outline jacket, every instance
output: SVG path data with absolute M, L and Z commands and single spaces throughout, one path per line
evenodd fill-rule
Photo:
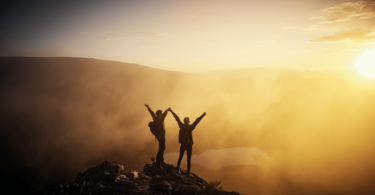
M 189 125 L 190 124 L 183 124 L 180 120 L 178 116 L 174 113 L 172 112 L 173 115 L 177 122 L 179 127 L 180 127 L 179 134 L 179 143 L 183 144 L 184 145 L 192 145 L 194 144 L 193 139 L 192 132 L 196 127 L 197 125 L 201 120 L 204 116 L 204 115 L 201 116 L 196 119 L 193 124 Z
M 155 137 L 159 140 L 165 139 L 165 134 L 166 134 L 164 122 L 166 116 L 168 112 L 169 111 L 164 111 L 161 115 L 160 117 L 157 117 L 153 111 L 148 107 L 148 111 L 149 111 L 156 125 L 159 130 L 158 129 L 159 134 Z

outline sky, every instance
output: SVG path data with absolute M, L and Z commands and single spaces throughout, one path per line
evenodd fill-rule
M 350 0 L 193 0 L 186 1 L 182 0 L 85 0 L 75 1 L 71 0 L 57 1 L 35 0 L 31 1 L 21 0 L 1 0 L 0 5 L 0 56 L 65 57 L 79 57 L 101 59 L 140 64 L 154 68 L 177 71 L 196 72 L 253 67 L 274 67 L 320 69 L 353 68 L 356 60 L 360 54 L 375 46 L 375 0 L 358 1 Z

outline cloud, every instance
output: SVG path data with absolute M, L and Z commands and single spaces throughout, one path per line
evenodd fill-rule
M 326 8 L 319 11 L 318 10 L 317 16 L 310 18 L 313 19 L 322 19 L 324 24 L 325 23 L 330 23 L 350 20 L 350 19 L 354 18 L 363 19 L 367 19 L 375 17 L 375 1 L 371 0 L 364 0 L 366 1 L 362 1 L 350 2 L 342 3 L 338 5 Z
M 288 26 L 282 28 L 284 29 L 290 29 L 305 30 L 307 31 L 312 30 L 319 30 L 318 25 L 309 25 L 311 26 L 303 27 L 296 27 Z
M 300 51 L 296 51 L 290 52 L 288 53 L 295 54 L 301 54 L 310 52 L 310 50 L 302 50 Z
M 261 165 L 261 163 L 256 161 L 254 157 L 259 156 L 265 159 L 269 160 L 273 160 L 268 154 L 256 147 L 247 147 L 243 148 L 228 148 L 212 150 L 208 150 L 198 155 L 194 153 L 192 160 L 192 164 L 197 164 L 201 166 L 205 167 L 209 169 L 214 169 L 214 170 L 228 166 L 235 165 Z M 178 159 L 180 153 L 169 153 L 164 155 L 166 163 L 175 163 Z M 214 161 L 211 159 L 215 159 Z
M 277 41 L 271 40 L 266 40 L 262 41 L 257 41 L 258 43 L 269 44 L 273 44 L 277 43 Z
M 142 32 L 138 32 L 136 33 L 138 37 L 153 38 L 158 38 L 165 37 L 166 33 L 162 33 L 150 32 L 140 31 Z
M 104 38 L 106 40 L 118 40 L 123 39 L 129 37 L 126 34 L 122 33 L 105 32 L 97 33 L 84 32 L 86 31 L 82 32 L 79 32 L 78 35 L 82 35 L 92 37 L 98 37 L 102 39 Z
M 109 32 L 97 33 L 80 32 L 81 35 L 92 36 L 96 36 L 101 37 L 107 40 L 119 40 L 127 38 L 169 38 L 171 37 L 166 37 L 166 33 L 149 32 L 145 31 L 140 31 L 132 35 L 124 33 Z
M 346 30 L 340 31 L 334 34 L 320 37 L 314 40 L 310 40 L 310 42 L 327 42 L 348 43 L 371 43 L 375 42 L 375 29 L 373 28 L 369 28 L 367 29 L 356 29 Z
M 124 34 L 120 33 L 108 33 L 104 36 L 106 36 L 106 40 L 118 40 L 126 38 L 126 36 Z
M 321 52 L 324 54 L 328 54 L 341 53 L 345 52 L 356 51 L 360 49 L 344 49 L 346 50 L 333 51 Z
M 138 46 L 138 48 L 147 49 L 154 48 L 158 48 L 158 46 L 154 46 L 150 45 L 151 46 Z

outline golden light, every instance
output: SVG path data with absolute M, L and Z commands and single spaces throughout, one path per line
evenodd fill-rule
M 362 74 L 363 76 L 375 78 L 375 48 L 373 48 L 366 51 L 362 54 L 360 56 L 356 62 L 355 68 L 356 68 L 358 72 Z

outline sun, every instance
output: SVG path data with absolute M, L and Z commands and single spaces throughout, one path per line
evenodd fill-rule
M 375 48 L 373 48 L 366 51 L 362 54 L 360 56 L 357 60 L 356 63 L 355 67 L 359 73 L 360 73 L 364 76 L 368 77 L 375 78 Z

